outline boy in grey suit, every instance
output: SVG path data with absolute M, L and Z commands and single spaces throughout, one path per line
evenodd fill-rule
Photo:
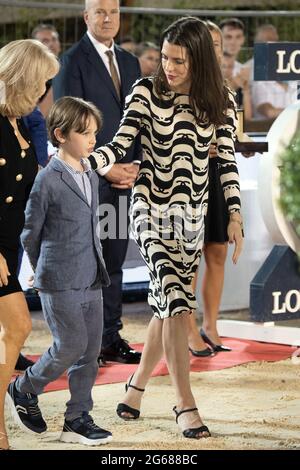
M 37 433 L 45 432 L 47 427 L 38 405 L 37 395 L 41 394 L 45 386 L 56 379 L 67 370 L 71 397 L 66 406 L 65 421 L 60 440 L 67 442 L 76 442 L 88 445 L 96 445 L 108 442 L 112 439 L 111 433 L 98 427 L 89 413 L 93 406 L 91 392 L 98 370 L 97 360 L 102 337 L 103 319 L 101 286 L 109 285 L 109 279 L 105 268 L 97 225 L 98 191 L 98 177 L 91 169 L 86 159 L 94 148 L 97 133 L 101 126 L 101 117 L 96 107 L 78 98 L 66 97 L 57 101 L 52 108 L 48 118 L 48 129 L 53 144 L 59 148 L 58 153 L 38 175 L 31 192 L 25 214 L 25 224 L 21 239 L 35 273 L 33 286 L 39 290 L 44 315 L 53 336 L 53 344 L 32 367 L 28 368 L 24 375 L 10 384 L 7 397 L 17 423 L 25 430 Z

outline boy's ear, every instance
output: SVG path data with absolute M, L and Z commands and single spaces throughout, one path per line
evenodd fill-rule
M 62 144 L 65 143 L 66 140 L 60 128 L 55 128 L 54 131 L 54 135 L 57 141 Z

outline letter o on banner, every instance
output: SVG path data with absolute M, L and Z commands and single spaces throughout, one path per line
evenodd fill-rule
M 292 290 L 287 293 L 285 301 L 287 310 L 291 313 L 295 313 L 299 311 L 300 311 L 300 291 L 296 290 Z

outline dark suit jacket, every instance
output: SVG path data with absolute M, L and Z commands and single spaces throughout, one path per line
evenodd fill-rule
M 138 59 L 130 53 L 115 45 L 115 50 L 121 78 L 121 102 L 118 98 L 111 78 L 104 64 L 95 48 L 91 42 L 87 34 L 85 34 L 82 39 L 64 54 L 61 59 L 61 68 L 59 73 L 53 81 L 54 100 L 64 96 L 73 96 L 80 97 L 95 104 L 102 113 L 104 120 L 104 125 L 97 137 L 97 147 L 106 144 L 112 140 L 119 127 L 120 121 L 122 117 L 125 99 L 134 83 L 140 76 L 140 69 Z M 122 163 L 127 163 L 137 159 L 141 160 L 141 148 L 138 139 L 122 160 Z
M 23 246 L 35 271 L 34 284 L 36 288 L 51 290 L 63 290 L 84 288 L 92 285 L 98 276 L 103 286 L 109 286 L 109 278 L 105 267 L 99 235 L 99 231 L 97 211 L 98 207 L 98 188 L 99 182 L 95 172 L 91 173 L 92 203 L 90 207 L 79 187 L 72 176 L 59 160 L 52 158 L 46 168 L 40 171 L 36 178 L 26 207 L 25 218 L 25 225 L 21 237 Z
M 38 107 L 36 107 L 32 113 L 23 118 L 23 120 L 28 130 L 35 148 L 35 150 L 38 162 L 42 167 L 46 166 L 48 162 L 48 149 L 47 134 L 46 121 Z

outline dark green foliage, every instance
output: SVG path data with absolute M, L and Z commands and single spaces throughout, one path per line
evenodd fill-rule
M 282 155 L 281 160 L 281 175 L 280 182 L 281 192 L 280 205 L 286 217 L 292 224 L 300 238 L 300 132 L 298 132 L 292 140 Z

